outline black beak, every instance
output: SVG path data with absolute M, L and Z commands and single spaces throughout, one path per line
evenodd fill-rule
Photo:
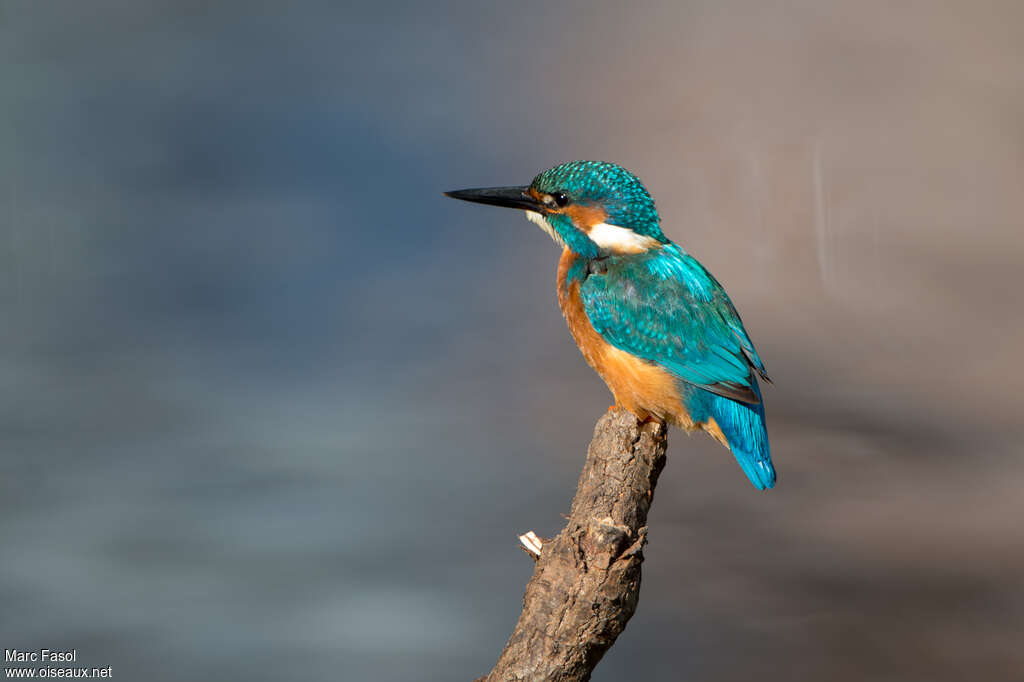
M 538 202 L 527 191 L 529 186 L 518 186 L 514 187 L 502 187 L 467 189 L 444 192 L 445 196 L 466 201 L 496 206 L 521 209 L 539 212 L 543 212 L 543 206 Z

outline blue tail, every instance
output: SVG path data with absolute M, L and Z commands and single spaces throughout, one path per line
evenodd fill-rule
M 738 463 L 756 489 L 762 490 L 774 487 L 776 475 L 770 456 L 770 447 L 766 431 L 763 403 L 752 405 L 736 401 L 696 388 L 689 397 L 691 417 L 696 421 L 704 421 L 709 417 L 714 418 L 725 436 Z M 760 400 L 760 391 L 755 379 L 752 388 Z

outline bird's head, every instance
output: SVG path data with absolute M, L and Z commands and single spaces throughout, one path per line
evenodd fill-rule
M 616 164 L 596 161 L 575 161 L 556 166 L 537 175 L 528 186 L 470 189 L 445 192 L 447 196 L 468 201 L 525 210 L 529 219 L 536 223 L 556 241 L 581 256 L 591 258 L 614 253 L 640 253 L 669 243 L 659 227 L 659 217 L 652 198 L 636 176 Z

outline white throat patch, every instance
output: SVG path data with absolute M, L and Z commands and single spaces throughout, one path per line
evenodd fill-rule
M 542 214 L 534 211 L 526 210 L 525 213 L 528 220 L 536 224 L 554 240 L 555 242 L 564 247 L 565 242 L 551 224 Z
M 607 223 L 600 223 L 593 226 L 587 234 L 590 239 L 600 247 L 615 253 L 641 253 L 660 246 L 660 242 L 653 238 L 639 234 L 630 229 Z M 557 243 L 564 247 L 566 243 L 547 219 L 540 213 L 533 211 L 525 210 L 527 219 L 536 224 Z
M 639 234 L 630 229 L 606 223 L 600 223 L 593 226 L 588 234 L 589 238 L 601 247 L 617 253 L 641 253 L 656 247 L 660 246 L 660 242 L 653 238 Z

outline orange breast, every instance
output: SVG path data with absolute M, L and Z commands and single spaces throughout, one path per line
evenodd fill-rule
M 654 364 L 634 356 L 611 345 L 600 336 L 589 321 L 580 298 L 578 282 L 567 283 L 568 272 L 577 257 L 566 248 L 560 258 L 557 277 L 559 303 L 572 335 L 589 365 L 601 376 L 613 394 L 618 405 L 629 410 L 641 418 L 653 417 L 673 423 L 688 430 L 701 426 L 694 423 L 680 399 L 675 380 L 668 372 Z

